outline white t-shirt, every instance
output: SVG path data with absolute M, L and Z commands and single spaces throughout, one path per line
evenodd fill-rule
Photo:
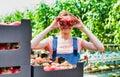
M 73 40 L 71 36 L 69 39 L 65 40 L 62 38 L 58 36 L 57 43 L 57 53 L 62 54 L 73 53 Z M 46 50 L 50 52 L 51 55 L 53 51 L 52 45 L 53 47 L 53 37 L 51 36 L 41 41 L 43 43 L 41 44 L 46 44 Z M 83 49 L 82 43 L 83 45 L 84 41 L 84 40 L 80 38 L 77 37 L 78 51 L 78 52 Z

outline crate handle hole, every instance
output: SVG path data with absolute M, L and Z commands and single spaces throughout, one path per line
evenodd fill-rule
M 11 43 L 0 43 L 0 50 L 16 50 L 20 48 L 20 44 L 17 42 L 13 42 Z
M 8 67 L 0 67 L 0 75 L 9 74 L 15 74 L 20 73 L 21 69 L 21 67 L 19 66 L 10 66 Z

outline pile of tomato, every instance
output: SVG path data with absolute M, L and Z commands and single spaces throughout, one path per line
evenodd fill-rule
M 1 21 L 0 26 L 3 25 L 16 26 L 18 26 L 22 23 L 18 21 L 13 21 L 15 22 L 10 22 L 12 23 L 8 22 L 6 23 L 2 22 Z
M 65 58 L 60 57 L 56 57 L 55 61 L 52 61 L 48 55 L 44 53 L 43 54 L 35 55 L 32 54 L 31 57 L 31 65 L 34 66 L 43 66 L 44 67 L 44 71 L 52 71 L 59 70 L 72 69 L 76 67 L 76 66 L 71 64 L 64 59 Z
M 0 67 L 0 74 L 15 74 L 20 72 L 20 67 L 19 66 L 11 67 L 13 66 L 9 67 Z

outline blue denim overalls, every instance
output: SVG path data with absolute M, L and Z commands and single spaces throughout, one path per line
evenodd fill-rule
M 52 60 L 54 61 L 56 56 L 60 57 L 64 57 L 68 62 L 74 65 L 78 63 L 80 59 L 80 54 L 78 52 L 77 42 L 77 38 L 73 38 L 73 53 L 67 54 L 57 54 L 57 37 L 53 37 L 53 51 Z

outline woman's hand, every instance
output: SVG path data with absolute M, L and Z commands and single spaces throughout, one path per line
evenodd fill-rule
M 80 18 L 78 18 L 76 17 L 77 22 L 73 27 L 73 28 L 77 28 L 81 30 L 84 28 L 84 25 Z
M 55 18 L 53 22 L 51 23 L 50 28 L 52 28 L 52 30 L 58 28 L 59 27 L 58 22 L 58 18 Z

